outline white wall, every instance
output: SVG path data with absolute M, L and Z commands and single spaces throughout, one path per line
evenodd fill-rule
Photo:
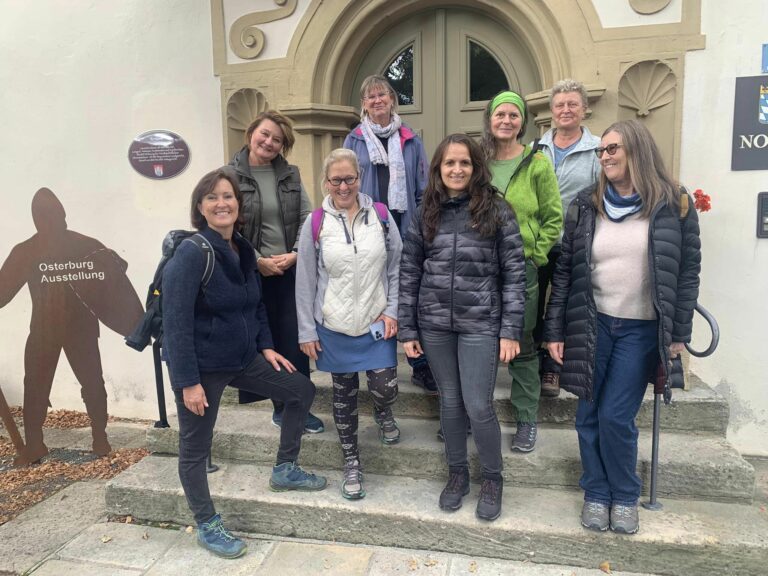
M 132 0 L 125 2 L 98 2 L 82 0 L 26 2 L 18 1 L 3 2 L 0 10 L 0 164 L 3 204 L 3 233 L 0 239 L 0 262 L 4 261 L 13 246 L 35 233 L 30 213 L 30 201 L 37 188 L 50 187 L 65 206 L 69 228 L 97 239 L 120 254 L 129 263 L 128 274 L 142 300 L 160 254 L 160 241 L 168 228 L 188 228 L 188 201 L 191 190 L 202 174 L 223 163 L 219 81 L 213 75 L 209 0 Z M 156 412 L 151 352 L 138 353 L 126 347 L 121 337 L 102 326 L 100 344 L 111 414 L 150 417 Z M 135 173 L 127 161 L 127 150 L 133 138 L 145 130 L 169 129 L 184 137 L 191 150 L 191 164 L 181 176 L 165 181 L 152 181 Z M 0 313 L 0 384 L 10 404 L 22 404 L 24 343 L 28 333 L 31 305 L 26 286 Z M 76 380 L 62 354 L 51 397 L 53 408 L 84 409 Z
M 690 189 L 701 188 L 712 197 L 712 211 L 701 215 L 703 266 L 700 302 L 715 314 L 721 327 L 721 344 L 715 355 L 706 359 L 693 359 L 691 369 L 729 399 L 731 408 L 729 438 L 742 453 L 768 455 L 768 281 L 768 239 L 756 239 L 756 199 L 758 191 L 768 191 L 768 171 L 730 171 L 735 87 L 735 77 L 761 75 L 761 45 L 768 41 L 765 25 L 768 20 L 768 3 L 763 0 L 740 0 L 738 10 L 725 8 L 720 0 L 703 0 L 702 32 L 707 38 L 707 50 L 689 53 L 686 60 L 681 165 L 681 179 Z M 697 318 L 694 337 L 698 348 L 705 348 L 708 336 L 707 324 Z

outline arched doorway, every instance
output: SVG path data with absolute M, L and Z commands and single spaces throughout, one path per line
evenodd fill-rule
M 363 57 L 355 75 L 348 101 L 350 105 L 360 107 L 359 87 L 363 79 L 370 74 L 383 74 L 389 78 L 399 95 L 399 112 L 404 121 L 421 134 L 429 156 L 444 135 L 455 132 L 464 132 L 478 138 L 482 131 L 482 114 L 489 98 L 502 89 L 510 88 L 525 95 L 541 90 L 541 82 L 534 59 L 513 32 L 481 12 L 460 8 L 437 8 L 412 15 L 381 34 Z M 526 140 L 535 136 L 536 127 L 530 122 Z

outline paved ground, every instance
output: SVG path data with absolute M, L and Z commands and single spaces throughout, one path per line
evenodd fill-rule
M 194 531 L 185 527 L 163 528 L 107 521 L 104 497 L 105 481 L 93 480 L 73 484 L 0 527 L 0 574 L 34 574 L 38 576 L 99 576 L 216 574 L 221 576 L 245 574 L 269 575 L 376 576 L 404 575 L 443 576 L 471 575 L 476 576 L 600 576 L 605 573 L 598 568 L 604 559 L 596 558 L 594 569 L 576 568 L 506 561 L 405 549 L 350 545 L 245 534 L 249 548 L 248 554 L 238 560 L 221 560 L 196 545 Z M 136 435 L 116 424 L 109 432 L 115 449 L 125 444 L 136 446 Z M 79 445 L 83 431 L 55 430 L 56 445 L 63 447 Z M 626 572 L 612 572 L 618 576 L 631 576 Z

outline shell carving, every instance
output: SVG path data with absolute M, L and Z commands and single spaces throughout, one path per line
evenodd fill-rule
M 635 12 L 645 15 L 657 13 L 668 6 L 672 0 L 629 0 L 630 5 Z
M 646 117 L 654 110 L 670 103 L 674 100 L 677 81 L 676 76 L 669 66 L 659 61 L 646 61 L 635 64 L 624 73 L 619 84 L 619 105 L 627 108 L 634 109 L 638 117 Z
M 227 104 L 227 125 L 230 129 L 244 133 L 251 122 L 259 113 L 267 109 L 268 105 L 266 98 L 262 93 L 254 89 L 246 88 L 236 91 L 230 98 Z
M 240 58 L 249 60 L 254 59 L 261 53 L 265 44 L 265 37 L 263 31 L 256 26 L 288 17 L 296 10 L 297 0 L 274 0 L 275 4 L 281 7 L 271 10 L 247 14 L 237 19 L 232 26 L 230 30 L 229 40 L 232 51 Z

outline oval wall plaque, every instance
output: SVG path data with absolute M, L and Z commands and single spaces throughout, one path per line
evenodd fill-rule
M 139 174 L 152 179 L 169 179 L 181 173 L 188 166 L 190 155 L 189 148 L 185 141 L 177 134 L 166 130 L 151 130 L 141 134 L 134 139 L 129 147 L 128 156 L 130 164 Z

